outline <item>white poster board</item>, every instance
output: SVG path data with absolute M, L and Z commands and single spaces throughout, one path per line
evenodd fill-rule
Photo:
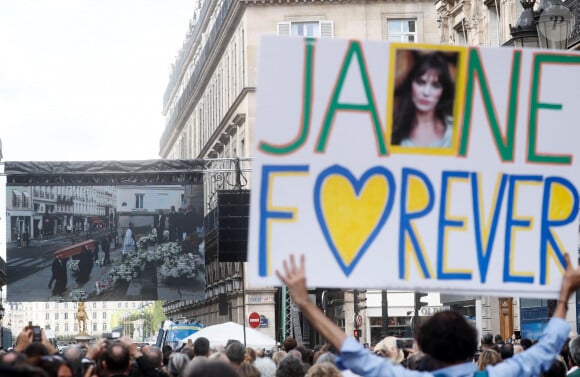
M 578 233 L 578 141 L 580 137 L 580 99 L 573 91 L 580 86 L 580 56 L 565 51 L 523 50 L 504 48 L 487 49 L 461 46 L 434 46 L 363 41 L 264 37 L 261 43 L 258 82 L 249 238 L 250 286 L 279 285 L 275 272 L 289 255 L 305 253 L 309 285 L 331 287 L 394 288 L 489 295 L 512 295 L 554 298 L 559 290 L 566 251 L 577 261 Z

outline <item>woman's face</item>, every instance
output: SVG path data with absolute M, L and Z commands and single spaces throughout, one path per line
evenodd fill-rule
M 443 93 L 443 88 L 439 81 L 439 76 L 436 70 L 430 69 L 423 74 L 415 78 L 412 83 L 412 100 L 416 108 L 420 112 L 429 112 L 434 110 L 438 103 Z

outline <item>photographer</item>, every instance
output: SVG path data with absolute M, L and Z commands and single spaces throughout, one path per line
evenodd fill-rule
M 146 358 L 128 336 L 118 339 L 100 339 L 88 352 L 86 356 L 87 359 L 95 362 L 95 367 L 90 376 L 95 376 L 95 375 L 107 377 L 133 375 L 133 369 L 136 369 L 137 374 L 146 377 L 166 377 L 166 375 L 156 370 L 150 361 Z
M 40 356 L 44 356 L 57 354 L 58 350 L 49 342 L 45 335 L 44 330 L 37 326 L 32 326 L 30 323 L 18 336 L 14 350 L 27 355 L 30 357 L 29 353 L 40 354 Z

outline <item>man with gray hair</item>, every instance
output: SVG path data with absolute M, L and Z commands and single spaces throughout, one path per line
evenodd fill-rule
M 580 377 L 580 335 L 573 338 L 569 343 L 569 347 L 570 361 L 573 365 L 569 370 L 567 377 Z
M 83 369 L 82 362 L 84 355 L 84 350 L 80 346 L 76 345 L 70 345 L 65 348 L 62 353 L 65 360 L 70 364 L 74 377 L 83 377 Z

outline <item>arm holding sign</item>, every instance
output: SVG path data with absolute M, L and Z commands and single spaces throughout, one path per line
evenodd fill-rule
M 371 353 L 352 338 L 346 336 L 344 332 L 322 313 L 315 304 L 309 300 L 306 285 L 305 263 L 303 254 L 298 265 L 293 255 L 283 264 L 284 272 L 276 271 L 279 278 L 288 286 L 293 302 L 301 308 L 302 312 L 321 335 L 334 347 L 341 351 L 340 360 L 343 365 L 359 375 L 372 376 L 430 376 L 431 374 L 407 370 Z M 563 277 L 559 300 L 552 319 L 538 344 L 527 351 L 488 369 L 489 376 L 530 376 L 537 375 L 550 367 L 567 338 L 570 328 L 565 320 L 569 298 L 580 286 L 580 268 L 573 267 L 569 255 L 565 253 L 566 270 Z M 445 376 L 468 375 L 475 373 L 475 366 L 471 360 L 477 348 L 477 334 L 462 317 L 449 311 L 437 313 L 423 326 L 433 328 L 419 331 L 425 335 L 450 330 L 448 334 L 440 336 L 428 336 L 423 345 L 420 333 L 418 339 L 419 347 L 433 358 L 439 368 L 444 368 Z M 458 347 L 442 348 L 438 341 L 448 342 L 450 338 L 453 343 L 464 342 Z M 466 331 L 453 331 L 464 326 Z

